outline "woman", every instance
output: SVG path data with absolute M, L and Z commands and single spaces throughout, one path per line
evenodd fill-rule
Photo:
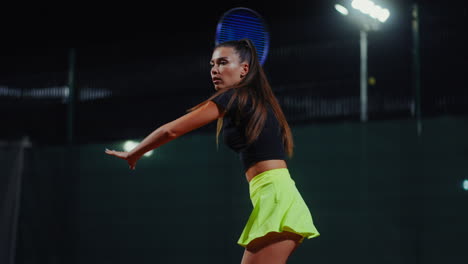
M 218 119 L 216 141 L 222 127 L 224 141 L 230 148 L 239 153 L 249 187 L 250 197 L 254 208 L 237 243 L 245 248 L 242 264 L 255 263 L 285 263 L 290 255 L 305 238 L 312 238 L 320 235 L 313 223 L 311 214 L 290 176 L 285 160 L 287 155 L 292 158 L 293 144 L 291 131 L 279 104 L 274 95 L 259 61 L 255 47 L 249 39 L 225 42 L 215 47 L 211 61 L 211 75 L 216 92 L 207 100 L 188 110 L 189 113 L 156 129 L 130 152 L 121 152 L 106 149 L 106 153 L 127 160 L 131 170 L 135 168 L 136 162 L 143 154 L 187 133 Z

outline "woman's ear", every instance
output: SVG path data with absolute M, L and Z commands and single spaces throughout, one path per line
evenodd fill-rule
M 247 63 L 242 63 L 241 66 L 241 78 L 245 77 L 247 74 L 249 70 L 249 64 Z

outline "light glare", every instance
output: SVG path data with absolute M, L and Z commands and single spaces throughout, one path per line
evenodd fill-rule
M 125 142 L 123 146 L 124 151 L 129 152 L 135 148 L 139 143 L 131 140 L 129 140 Z M 153 152 L 153 150 L 152 150 L 145 153 L 144 156 L 151 156 Z
M 352 7 L 356 9 L 365 14 L 366 14 L 375 19 L 377 19 L 382 23 L 386 21 L 390 15 L 390 14 L 389 10 L 381 7 L 373 2 L 369 0 L 353 0 L 351 4 Z
M 387 9 L 383 9 L 381 15 L 379 16 L 379 20 L 382 22 L 384 22 L 389 18 L 390 14 L 389 10 Z
M 337 4 L 335 4 L 335 9 L 340 13 L 343 15 L 348 15 L 349 12 L 348 11 L 344 6 Z
M 374 3 L 370 1 L 363 1 L 361 7 L 360 11 L 366 14 L 371 14 L 373 10 L 375 7 Z
M 129 140 L 125 142 L 123 147 L 124 151 L 129 152 L 138 145 L 136 142 Z

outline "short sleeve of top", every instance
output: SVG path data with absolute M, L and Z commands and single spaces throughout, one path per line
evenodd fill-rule
M 235 91 L 233 90 L 235 89 L 229 89 L 229 90 L 218 96 L 212 99 L 212 101 L 226 110 L 229 102 Z M 236 103 L 237 99 L 231 106 L 230 109 L 234 109 L 232 108 L 236 106 Z M 228 113 L 229 114 L 231 111 L 228 112 Z

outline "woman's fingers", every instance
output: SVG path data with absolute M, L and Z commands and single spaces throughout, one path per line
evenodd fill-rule
M 127 160 L 128 164 L 130 169 L 135 170 L 135 167 L 138 159 L 131 158 L 129 157 L 129 153 L 127 152 L 120 151 L 110 150 L 106 148 L 105 151 L 105 153 L 110 155 L 118 157 L 122 159 Z
M 106 153 L 110 155 L 114 155 L 115 156 L 116 155 L 116 151 L 107 149 L 106 148 L 105 153 Z
M 138 159 L 133 158 L 129 157 L 127 160 L 128 164 L 130 169 L 135 170 L 136 162 L 137 164 Z
M 107 150 L 105 151 L 107 154 L 115 156 L 126 160 L 128 155 L 128 152 L 124 152 L 112 150 L 105 149 Z

